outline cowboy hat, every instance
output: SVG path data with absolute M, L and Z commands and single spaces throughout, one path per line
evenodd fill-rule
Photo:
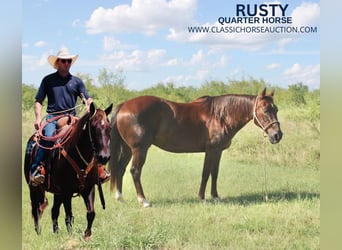
M 70 54 L 68 49 L 66 48 L 61 48 L 58 52 L 56 56 L 55 55 L 51 55 L 48 57 L 48 61 L 53 68 L 57 69 L 56 64 L 57 59 L 72 59 L 71 65 L 72 64 L 77 60 L 78 57 L 77 53 L 76 55 L 72 55 Z

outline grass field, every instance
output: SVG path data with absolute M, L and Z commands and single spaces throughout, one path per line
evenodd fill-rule
M 82 234 L 86 226 L 86 212 L 82 199 L 77 197 L 73 199 L 73 208 L 75 219 L 73 235 L 68 236 L 64 223 L 64 213 L 62 209 L 59 222 L 61 230 L 57 236 L 52 233 L 52 223 L 50 218 L 52 202 L 52 195 L 48 194 L 50 205 L 45 212 L 42 219 L 42 235 L 36 236 L 30 212 L 30 205 L 28 189 L 23 178 L 22 204 L 22 249 L 29 249 L 320 249 L 320 198 L 319 137 L 305 122 L 293 122 L 287 119 L 285 111 L 283 117 L 279 117 L 284 134 L 283 140 L 277 145 L 265 143 L 261 131 L 251 123 L 234 138 L 232 146 L 222 154 L 218 182 L 218 191 L 222 199 L 221 203 L 210 199 L 210 179 L 208 183 L 205 202 L 201 202 L 197 198 L 201 175 L 204 154 L 174 154 L 165 152 L 155 147 L 151 148 L 141 176 L 147 198 L 152 202 L 152 208 L 145 209 L 138 205 L 132 180 L 128 170 L 124 178 L 123 196 L 126 202 L 120 203 L 114 200 L 114 193 L 110 193 L 108 183 L 104 187 L 106 210 L 102 209 L 98 195 L 95 202 L 97 214 L 93 226 L 93 236 L 91 241 L 85 243 L 82 239 Z M 31 131 L 33 120 L 29 114 L 23 114 L 23 146 Z M 268 202 L 264 201 L 264 168 L 267 168 L 267 180 Z

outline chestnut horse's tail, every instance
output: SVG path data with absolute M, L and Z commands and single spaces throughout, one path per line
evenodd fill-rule
M 116 188 L 118 184 L 122 186 L 122 177 L 125 171 L 127 165 L 131 157 L 131 152 L 128 146 L 121 136 L 118 130 L 117 125 L 117 115 L 121 108 L 122 104 L 119 104 L 116 108 L 111 120 L 111 127 L 112 125 L 111 134 L 111 139 L 110 144 L 111 156 L 109 162 L 109 168 L 111 172 L 111 186 L 110 188 L 112 192 Z

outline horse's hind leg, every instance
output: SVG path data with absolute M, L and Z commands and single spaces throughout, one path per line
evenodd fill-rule
M 53 226 L 53 233 L 58 233 L 59 228 L 58 223 L 58 219 L 59 215 L 60 207 L 63 201 L 62 196 L 63 195 L 56 195 L 55 193 L 54 198 L 53 206 L 51 211 L 51 215 Z
M 40 188 L 30 187 L 31 210 L 31 212 L 34 222 L 35 230 L 38 235 L 42 234 L 41 233 L 41 229 L 40 220 L 44 210 L 48 204 L 47 198 L 45 196 L 45 191 L 41 190 Z
M 151 206 L 150 201 L 146 200 L 141 182 L 141 176 L 142 168 L 144 164 L 146 159 L 147 149 L 141 148 L 135 148 L 137 149 L 133 149 L 133 157 L 132 166 L 130 170 L 130 171 L 132 175 L 135 186 L 136 189 L 138 202 L 142 204 L 144 208 L 145 207 L 149 207 Z
M 122 195 L 123 177 L 125 173 L 126 169 L 127 166 L 132 157 L 132 155 L 131 151 L 127 145 L 123 145 L 122 152 L 122 154 L 118 163 L 118 166 L 120 166 L 118 169 L 117 173 L 116 171 L 116 199 L 120 201 L 122 201 L 123 200 Z
M 31 202 L 32 206 L 32 212 L 31 210 L 34 222 L 35 230 L 38 235 L 42 234 L 41 233 L 40 219 L 41 215 L 39 207 L 39 204 L 37 203 L 33 204 L 35 203 Z
M 112 130 L 113 135 L 112 136 L 111 143 L 110 148 L 111 146 L 111 156 L 109 162 L 109 166 L 111 173 L 111 188 L 115 188 L 116 192 L 115 198 L 119 201 L 123 201 L 122 194 L 123 177 L 127 166 L 132 156 L 131 150 L 128 146 L 122 139 L 118 133 L 115 126 L 114 126 Z

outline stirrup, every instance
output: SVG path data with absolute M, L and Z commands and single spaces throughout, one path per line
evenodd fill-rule
M 45 170 L 42 166 L 38 166 L 36 170 L 33 172 L 31 176 L 30 181 L 32 185 L 33 186 L 37 186 L 44 183 L 45 179 L 44 173 L 45 175 Z
M 43 184 L 45 180 L 45 176 L 40 174 L 36 175 L 31 177 L 31 182 L 32 186 L 37 186 Z
M 111 174 L 104 169 L 105 177 L 103 178 L 98 178 L 100 179 L 100 183 L 103 184 L 110 180 Z

